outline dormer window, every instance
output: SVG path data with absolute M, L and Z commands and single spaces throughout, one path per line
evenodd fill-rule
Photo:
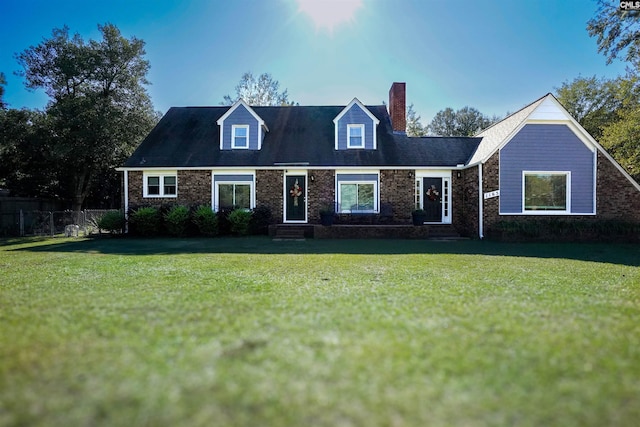
M 232 125 L 232 148 L 241 149 L 249 149 L 249 125 Z
M 379 123 L 379 119 L 369 111 L 369 109 L 363 105 L 355 98 L 333 119 L 334 125 L 335 137 L 334 150 L 347 150 L 351 149 L 366 150 L 377 150 L 377 127 Z
M 253 109 L 243 101 L 239 100 L 224 114 L 219 118 L 216 122 L 220 128 L 220 134 L 219 138 L 220 150 L 260 150 L 262 146 L 265 133 L 269 131 L 263 119 L 255 113 Z
M 364 124 L 347 124 L 347 148 L 365 148 L 364 141 Z

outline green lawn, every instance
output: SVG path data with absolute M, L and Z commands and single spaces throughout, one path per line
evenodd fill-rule
M 0 426 L 614 426 L 636 426 L 640 417 L 640 251 L 639 245 L 523 245 L 482 242 L 368 241 L 337 241 L 273 242 L 266 238 L 170 239 L 60 239 L 0 240 Z

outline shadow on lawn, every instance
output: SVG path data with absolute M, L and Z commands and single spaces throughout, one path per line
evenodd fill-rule
M 32 240 L 24 239 L 13 239 L 9 242 L 0 240 L 0 250 L 13 251 L 84 253 L 127 255 L 162 255 L 236 253 L 267 254 L 359 254 L 368 255 L 435 254 L 465 254 L 495 256 L 510 256 L 544 258 L 561 258 L 635 266 L 640 266 L 640 244 L 596 244 L 554 243 L 505 243 L 473 240 L 463 241 L 397 240 L 351 240 L 311 239 L 304 241 L 273 241 L 267 237 L 221 238 L 159 238 L 149 239 L 100 237 L 75 240 L 63 239 Z

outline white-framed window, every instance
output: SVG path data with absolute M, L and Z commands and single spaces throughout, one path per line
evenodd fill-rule
M 347 148 L 364 148 L 365 146 L 364 136 L 365 132 L 365 128 L 364 124 L 347 124 Z
M 378 193 L 376 181 L 340 181 L 338 187 L 338 199 L 340 212 L 347 213 L 370 213 L 378 211 Z
M 255 174 L 244 171 L 227 171 L 224 173 L 213 173 L 212 199 L 213 201 L 212 207 L 214 211 L 224 210 L 236 208 L 249 210 L 255 208 Z
M 217 189 L 218 199 L 216 205 L 219 210 L 236 208 L 248 210 L 252 208 L 251 195 L 251 183 L 247 182 L 230 183 L 226 182 L 221 182 L 217 184 Z
M 571 173 L 568 171 L 523 171 L 523 202 L 522 206 L 525 213 L 542 215 L 553 214 L 565 214 L 570 213 L 571 209 L 570 203 Z
M 143 175 L 143 197 L 153 198 L 154 197 L 177 197 L 177 172 L 160 172 L 156 173 L 150 172 L 145 172 Z
M 231 143 L 232 148 L 241 149 L 249 149 L 249 125 L 232 125 L 232 145 Z

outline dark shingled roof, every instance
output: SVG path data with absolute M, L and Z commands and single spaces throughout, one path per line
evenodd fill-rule
M 482 138 L 452 137 L 429 137 L 413 138 L 393 132 L 386 106 L 366 106 L 380 122 L 377 128 L 377 150 L 335 150 L 335 129 L 333 120 L 345 107 L 337 106 L 251 107 L 264 121 L 269 130 L 265 135 L 261 150 L 220 150 L 220 131 L 217 120 L 228 111 L 229 107 L 174 107 L 169 110 L 126 162 L 124 166 L 133 168 L 142 167 L 231 167 L 238 166 L 261 167 L 295 163 L 307 164 L 311 167 L 356 167 L 360 166 L 399 167 L 409 167 L 454 166 L 467 163 Z

